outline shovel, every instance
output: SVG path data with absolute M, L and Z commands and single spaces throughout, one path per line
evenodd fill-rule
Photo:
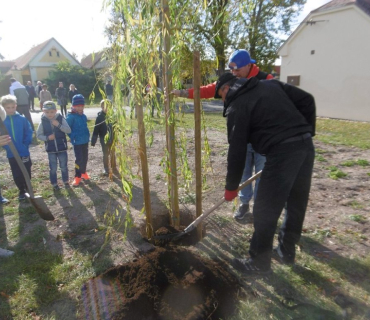
M 154 241 L 155 240 L 163 240 L 174 241 L 191 232 L 215 210 L 226 201 L 224 197 L 218 201 L 213 207 L 203 213 L 198 217 L 187 227 L 182 232 L 173 234 L 163 235 L 153 236 Z M 238 187 L 237 191 L 239 191 L 248 185 L 261 176 L 262 172 L 262 170 L 261 170 L 243 183 Z
M 28 193 L 24 193 L 42 219 L 50 221 L 55 219 L 49 209 L 46 205 L 41 196 L 35 196 L 34 194 L 29 175 L 25 166 L 19 155 L 19 154 L 14 145 L 12 141 L 8 144 L 24 177 L 27 187 Z M 1 118 L 0 119 L 0 131 L 3 134 L 9 134 Z

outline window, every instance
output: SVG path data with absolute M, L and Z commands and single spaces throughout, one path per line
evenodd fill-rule
M 60 56 L 58 50 L 57 53 L 57 57 L 59 57 Z
M 49 52 L 49 56 L 52 56 L 52 52 L 50 50 Z

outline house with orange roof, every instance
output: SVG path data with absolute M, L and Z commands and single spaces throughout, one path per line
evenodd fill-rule
M 52 38 L 32 48 L 24 54 L 13 61 L 1 61 L 1 64 L 8 66 L 12 64 L 5 74 L 14 78 L 23 84 L 27 83 L 27 81 L 31 81 L 34 86 L 38 80 L 42 81 L 50 76 L 50 73 L 54 70 L 55 66 L 58 62 L 68 60 L 73 65 L 81 65 L 55 38 Z

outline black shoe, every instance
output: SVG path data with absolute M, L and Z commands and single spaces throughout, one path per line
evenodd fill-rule
M 68 182 L 64 183 L 65 190 L 66 189 L 67 189 L 71 188 L 70 184 L 68 183 L 70 182 Z
M 60 189 L 61 188 L 57 185 L 53 185 L 53 190 L 55 191 L 59 191 Z
M 105 170 L 102 172 L 103 177 L 104 176 L 109 176 L 109 171 Z
M 241 220 L 245 217 L 248 212 L 249 214 L 249 204 L 241 204 L 237 210 L 236 210 L 234 214 L 234 218 L 238 220 Z
M 18 200 L 21 201 L 25 200 L 26 199 L 26 195 L 24 194 L 19 194 Z
M 295 261 L 295 254 L 290 254 L 286 252 L 282 246 L 282 245 L 279 244 L 276 248 L 273 249 L 273 257 L 277 260 L 284 264 L 289 265 L 294 265 Z
M 257 264 L 251 258 L 249 259 L 243 259 L 235 258 L 232 260 L 232 264 L 235 269 L 245 274 L 256 275 L 254 274 L 265 275 L 272 273 L 272 271 L 270 267 L 257 266 Z

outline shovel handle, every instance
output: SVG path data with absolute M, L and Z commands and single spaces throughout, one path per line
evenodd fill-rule
M 10 148 L 15 158 L 18 165 L 21 170 L 25 180 L 27 186 L 27 190 L 31 198 L 34 198 L 34 195 L 32 186 L 30 180 L 29 174 L 22 160 L 19 155 L 19 154 L 12 141 L 10 141 L 8 145 Z M 9 133 L 2 119 L 0 117 L 0 133 L 5 134 L 9 135 Z
M 214 206 L 203 213 L 196 219 L 185 229 L 184 228 L 184 233 L 187 233 L 191 231 L 197 227 L 204 219 L 208 217 L 208 215 L 218 208 L 221 205 L 226 201 L 224 197 L 218 201 Z M 262 170 L 257 173 L 244 182 L 238 187 L 237 191 L 239 191 L 260 177 L 262 173 Z

